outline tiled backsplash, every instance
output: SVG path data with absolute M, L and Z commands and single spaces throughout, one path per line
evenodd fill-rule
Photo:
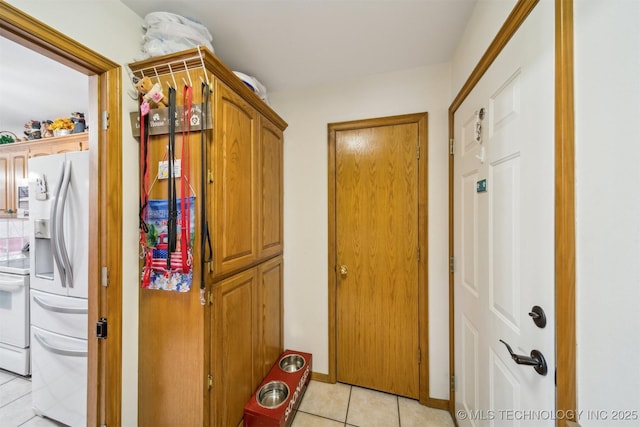
M 6 258 L 12 255 L 19 255 L 22 249 L 27 242 L 29 242 L 30 236 L 29 221 L 25 219 L 4 218 L 0 218 L 0 258 Z

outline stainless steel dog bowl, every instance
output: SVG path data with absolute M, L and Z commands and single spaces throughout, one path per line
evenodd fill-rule
M 283 371 L 291 373 L 296 372 L 303 368 L 306 362 L 304 357 L 300 355 L 296 354 L 291 354 L 282 358 L 279 363 L 279 366 Z
M 289 394 L 289 389 L 286 383 L 279 381 L 271 381 L 260 388 L 260 389 L 256 396 L 257 401 L 259 405 L 265 408 L 272 409 L 277 408 L 285 402 Z

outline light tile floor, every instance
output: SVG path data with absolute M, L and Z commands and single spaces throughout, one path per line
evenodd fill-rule
M 448 412 L 423 406 L 414 400 L 354 386 L 339 383 L 333 384 L 311 381 L 302 400 L 295 418 L 291 427 L 335 427 L 344 426 L 367 427 L 453 427 L 454 424 Z
M 38 416 L 33 412 L 31 402 L 31 383 L 30 379 L 13 374 L 0 369 L 0 426 L 5 427 L 61 427 L 63 425 L 54 421 L 44 418 Z
M 354 386 L 339 383 L 331 384 L 315 381 L 311 381 L 301 402 L 291 427 L 455 427 L 448 412 L 423 406 L 414 400 Z M 31 407 L 31 383 L 29 379 L 0 370 L 0 427 L 60 427 L 64 425 L 54 421 L 36 416 Z

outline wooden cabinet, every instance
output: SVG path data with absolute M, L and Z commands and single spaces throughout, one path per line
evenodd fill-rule
M 165 88 L 178 82 L 198 82 L 193 95 L 194 106 L 202 101 L 200 81 L 208 81 L 212 92 L 209 103 L 212 125 L 205 133 L 207 144 L 206 165 L 200 166 L 201 131 L 193 132 L 184 139 L 190 145 L 192 166 L 189 181 L 195 193 L 196 228 L 193 255 L 193 284 L 187 293 L 141 289 L 139 301 L 139 426 L 235 427 L 241 421 L 245 404 L 283 350 L 283 289 L 282 178 L 283 132 L 287 124 L 209 51 L 192 50 L 129 64 L 134 76 L 153 75 Z M 200 268 L 200 214 L 203 195 L 208 201 L 205 206 L 213 252 L 212 260 L 202 272 Z M 158 162 L 165 159 L 168 136 L 160 132 L 149 137 L 150 161 L 148 165 L 151 177 L 157 176 Z M 166 198 L 167 183 L 152 178 L 151 198 Z M 201 304 L 199 284 L 202 277 L 205 284 L 205 303 Z M 180 153 L 182 136 L 176 135 L 176 152 Z M 181 86 L 175 103 L 180 107 L 183 99 Z
M 29 149 L 29 158 L 46 155 L 57 154 L 76 151 L 88 150 L 89 146 L 88 141 L 88 133 L 79 133 L 62 136 L 42 139 L 37 142 L 31 143 Z
M 21 180 L 27 178 L 28 173 L 27 168 L 28 151 L 23 148 L 21 145 L 7 146 L 0 148 L 0 216 L 11 216 L 15 214 L 17 210 L 17 186 Z
M 216 276 L 223 276 L 255 262 L 281 253 L 283 248 L 283 214 L 283 175 L 282 171 L 283 147 L 283 131 L 265 117 L 261 115 L 246 101 L 221 81 L 216 80 L 216 117 L 215 146 L 212 156 L 212 164 L 215 169 L 213 221 L 215 228 L 213 235 L 214 245 L 214 269 Z
M 260 383 L 283 351 L 283 312 L 282 308 L 283 270 L 282 257 L 276 257 L 256 267 L 246 270 L 220 282 L 214 289 L 214 309 L 212 315 L 212 325 L 214 329 L 211 352 L 215 355 L 213 359 L 213 386 L 216 391 L 211 397 L 212 417 L 211 425 L 220 426 L 237 426 L 242 419 L 244 406 Z
M 256 111 L 251 105 L 222 82 L 216 79 L 215 92 L 216 103 L 215 120 L 215 144 L 211 153 L 212 157 L 211 165 L 214 169 L 213 210 L 214 272 L 218 276 L 231 272 L 253 263 L 258 259 L 257 236 L 257 207 L 256 198 L 259 184 L 256 173 L 258 157 L 258 148 L 257 133 L 259 117 Z
M 283 279 L 284 269 L 282 255 L 261 264 L 258 271 L 258 293 L 257 297 L 258 309 L 258 336 L 259 340 L 257 344 L 258 358 L 260 365 L 258 369 L 258 383 L 263 379 L 282 353 L 284 344 L 283 329 Z
M 268 257 L 282 252 L 283 246 L 283 131 L 276 126 L 266 118 L 260 117 L 259 140 L 258 173 L 259 184 L 258 189 L 258 249 L 261 257 Z
M 258 335 L 258 309 L 257 294 L 258 280 L 256 268 L 251 268 L 221 282 L 214 290 L 214 307 L 212 321 L 214 336 L 212 343 L 214 389 L 216 393 L 211 398 L 213 425 L 226 426 L 237 426 L 242 418 L 244 406 L 256 387 L 259 375 L 257 363 Z

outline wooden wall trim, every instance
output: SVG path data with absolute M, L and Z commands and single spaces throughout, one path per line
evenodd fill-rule
M 450 125 L 452 116 L 476 85 L 524 21 L 537 4 L 539 0 L 519 0 L 507 18 L 502 26 L 460 90 L 449 108 L 450 120 Z
M 336 124 L 328 124 L 327 128 L 328 134 L 328 240 L 328 335 L 328 370 L 327 381 L 331 383 L 337 383 L 336 339 L 337 335 L 336 330 L 337 325 L 336 318 L 337 289 L 336 274 L 336 199 L 336 141 L 335 128 Z
M 91 50 L 69 37 L 37 20 L 4 1 L 0 1 L 0 36 L 4 37 L 31 49 L 47 57 L 85 74 L 98 74 L 110 69 L 118 67 L 118 64 Z
M 569 414 L 569 420 L 574 421 L 577 407 L 576 370 L 576 309 L 575 286 L 575 185 L 574 146 L 575 142 L 574 123 L 574 79 L 573 44 L 573 0 L 555 0 L 555 150 L 555 239 L 556 331 L 556 378 L 557 384 L 556 409 L 562 413 Z M 564 427 L 567 420 L 558 420 L 559 427 Z
M 100 188 L 98 205 L 101 210 L 99 223 L 102 235 L 109 237 L 99 239 L 102 243 L 101 256 L 101 266 L 108 266 L 109 274 L 109 287 L 100 286 L 100 313 L 106 313 L 109 325 L 109 339 L 97 341 L 102 346 L 99 363 L 105 376 L 104 380 L 108 386 L 101 405 L 106 426 L 121 426 L 122 364 L 122 283 L 123 279 L 122 258 L 122 191 L 123 187 L 122 180 L 123 175 L 122 164 L 122 119 L 123 115 L 122 104 L 121 67 L 116 67 L 103 74 L 103 82 L 100 93 L 107 96 L 100 99 L 101 111 L 109 111 L 109 120 L 108 129 L 102 121 L 103 117 L 99 115 L 101 134 L 98 154 L 100 165 L 97 178 L 100 183 Z
M 556 0 L 555 32 L 556 36 L 555 93 L 555 127 L 556 163 L 555 244 L 556 316 L 557 409 L 571 414 L 576 409 L 575 310 L 575 232 L 574 181 L 574 105 L 573 80 L 573 0 Z M 513 10 L 457 95 L 449 108 L 449 138 L 454 139 L 454 114 L 538 2 L 538 0 L 519 0 Z M 453 273 L 449 275 L 449 300 L 450 374 L 455 376 L 454 321 L 454 302 Z M 454 157 L 449 155 L 449 256 L 453 257 L 453 211 L 454 207 L 453 192 L 453 177 Z M 455 420 L 455 393 L 452 387 L 450 391 L 449 410 Z M 564 427 L 564 420 L 558 420 L 559 426 Z

